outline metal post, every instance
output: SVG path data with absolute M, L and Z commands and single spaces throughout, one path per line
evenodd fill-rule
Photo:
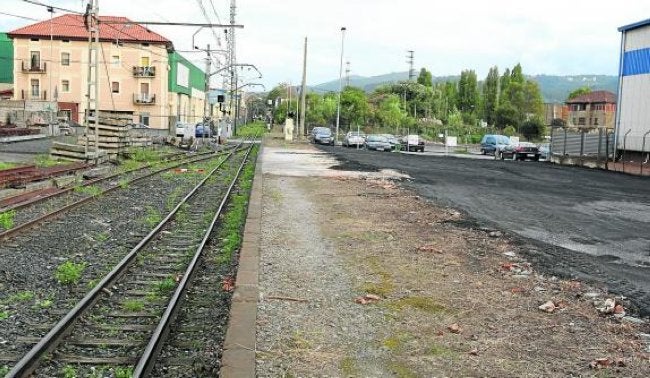
M 641 154 L 640 171 L 640 175 L 643 176 L 643 165 L 648 161 L 647 157 L 645 163 L 643 160 L 643 155 L 645 152 L 646 138 L 650 132 L 650 130 L 643 135 L 642 150 Z
M 339 83 L 339 87 L 337 105 L 336 128 L 335 141 L 335 145 L 338 144 L 338 140 L 340 123 L 340 112 L 342 85 L 343 62 L 344 50 L 344 39 L 345 35 L 346 27 L 341 27 L 341 53 L 340 60 Z
M 624 141 L 623 148 L 623 152 L 621 157 L 622 161 L 622 167 L 624 174 L 625 172 L 625 154 L 627 150 L 626 147 L 626 142 L 628 135 L 632 130 L 630 128 L 624 135 Z
M 601 151 L 602 139 L 603 133 L 603 129 L 599 127 L 598 149 L 597 147 L 597 165 L 599 169 L 600 167 Z
M 568 129 L 564 128 L 564 140 L 563 153 L 563 157 L 566 156 L 566 152 L 567 136 L 567 130 Z
M 202 131 L 202 137 L 203 142 L 205 139 L 205 129 L 207 125 L 209 127 L 210 122 L 209 121 L 210 117 L 209 110 L 209 89 L 210 77 L 211 63 L 210 48 L 210 44 L 207 44 L 207 48 L 206 52 L 207 54 L 206 58 L 205 77 L 205 83 L 204 106 L 204 112 L 202 126 L 203 124 Z
M 584 153 L 584 149 L 585 133 L 584 129 L 581 129 L 580 132 L 581 132 L 580 149 L 580 165 L 583 166 L 584 164 L 584 158 L 583 160 Z

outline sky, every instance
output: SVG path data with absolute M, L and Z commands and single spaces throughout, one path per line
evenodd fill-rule
M 350 61 L 351 75 L 372 76 L 408 70 L 407 50 L 414 50 L 416 70 L 427 68 L 435 76 L 456 75 L 465 69 L 474 69 L 480 78 L 484 78 L 490 67 L 496 65 L 502 70 L 521 62 L 525 74 L 573 75 L 584 74 L 617 75 L 620 38 L 618 27 L 650 18 L 650 0 L 620 0 L 615 2 L 598 0 L 554 0 L 536 1 L 514 0 L 404 0 L 398 1 L 390 0 L 238 0 L 236 22 L 245 26 L 236 32 L 237 62 L 255 65 L 264 75 L 259 80 L 257 73 L 244 70 L 245 81 L 264 84 L 267 90 L 282 82 L 301 83 L 304 38 L 308 37 L 308 61 L 307 84 L 312 85 L 338 79 L 342 44 L 341 26 L 346 28 L 344 39 L 344 61 Z M 99 14 L 125 16 L 135 20 L 187 22 L 206 22 L 199 3 L 202 3 L 211 22 L 229 23 L 231 0 L 99 0 Z M 190 27 L 150 26 L 150 28 L 171 40 L 177 50 L 191 50 L 192 36 L 198 29 Z M 45 19 L 50 18 L 45 8 L 18 0 L 0 0 L 0 12 Z M 10 31 L 34 22 L 0 14 L 0 31 Z M 36 0 L 43 3 L 81 11 L 86 0 Z M 216 47 L 216 38 L 210 30 L 203 29 L 196 36 L 195 45 Z M 183 54 L 203 68 L 203 55 L 198 53 Z M 215 29 L 216 36 L 223 36 L 223 30 Z

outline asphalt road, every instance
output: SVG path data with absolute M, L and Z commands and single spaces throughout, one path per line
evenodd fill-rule
M 482 226 L 495 228 L 516 234 L 523 244 L 530 246 L 527 257 L 547 272 L 564 277 L 575 277 L 606 287 L 613 292 L 629 297 L 644 315 L 650 315 L 650 179 L 628 176 L 613 172 L 558 166 L 547 163 L 465 159 L 446 156 L 377 152 L 322 146 L 323 150 L 333 153 L 341 162 L 340 169 L 367 170 L 390 168 L 409 174 L 414 180 L 408 184 L 421 195 L 437 203 L 458 209 Z

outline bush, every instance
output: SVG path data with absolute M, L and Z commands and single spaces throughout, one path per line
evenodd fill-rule
M 79 264 L 69 261 L 68 261 L 58 266 L 56 271 L 54 275 L 58 282 L 65 285 L 75 284 L 79 281 L 84 270 L 86 265 L 85 263 L 79 263 Z
M 522 135 L 528 140 L 536 139 L 539 138 L 545 134 L 546 128 L 543 122 L 539 119 L 532 119 L 523 123 L 520 129 Z
M 503 134 L 509 137 L 510 137 L 516 134 L 516 130 L 513 126 L 507 125 L 503 130 Z

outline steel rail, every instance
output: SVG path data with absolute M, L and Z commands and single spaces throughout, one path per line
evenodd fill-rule
M 33 204 L 42 202 L 53 197 L 59 196 L 74 190 L 74 189 L 93 185 L 125 174 L 129 174 L 134 172 L 152 167 L 153 163 L 149 163 L 144 166 L 121 172 L 118 172 L 107 176 L 89 180 L 79 185 L 63 189 L 55 193 L 42 197 L 35 198 L 12 206 L 8 206 L 4 208 L 0 208 L 0 212 L 22 209 L 23 208 Z M 164 159 L 160 161 L 168 162 L 176 159 Z M 198 155 L 205 155 L 212 154 L 214 153 L 202 153 Z M 177 157 L 177 154 L 173 155 Z
M 19 225 L 0 233 L 0 240 L 6 239 L 18 233 L 26 230 L 46 220 L 51 219 L 65 212 L 73 209 L 79 206 L 96 199 L 101 196 L 122 188 L 120 185 L 116 185 L 99 193 L 91 195 L 58 209 Z M 132 184 L 182 165 L 211 159 L 219 155 L 219 152 L 215 153 L 211 153 L 209 156 L 196 159 L 192 159 L 180 162 L 178 164 L 157 170 L 131 180 L 126 184 Z M 46 199 L 51 197 L 42 197 Z
M 191 261 L 173 295 L 143 354 L 134 369 L 132 377 L 144 377 L 148 376 L 153 368 L 161 350 L 170 327 L 175 319 L 182 301 L 201 259 L 203 251 L 218 220 L 230 198 L 233 189 L 237 183 L 255 143 L 251 143 L 237 172 L 233 180 L 227 190 L 208 228 Z
M 13 378 L 17 377 L 26 378 L 37 368 L 42 357 L 56 348 L 64 336 L 70 331 L 76 320 L 98 300 L 104 289 L 108 287 L 122 275 L 131 264 L 138 254 L 162 229 L 176 214 L 181 208 L 212 176 L 218 170 L 237 152 L 239 148 L 235 148 L 219 165 L 209 172 L 203 180 L 197 184 L 191 192 L 187 194 L 167 216 L 162 220 L 92 289 L 87 293 L 85 297 L 81 300 L 20 360 L 13 367 L 5 378 Z

